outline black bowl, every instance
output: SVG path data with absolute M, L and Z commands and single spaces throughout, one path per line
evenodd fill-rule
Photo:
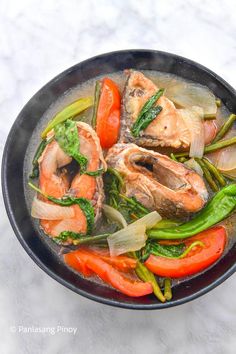
M 230 111 L 236 112 L 236 91 L 221 78 L 206 68 L 192 61 L 172 54 L 151 50 L 126 50 L 101 55 L 91 58 L 68 69 L 53 79 L 34 95 L 19 114 L 9 134 L 5 147 L 2 164 L 2 186 L 5 205 L 10 222 L 17 237 L 28 254 L 45 272 L 62 284 L 81 295 L 99 302 L 115 306 L 133 309 L 159 309 L 178 305 L 194 299 L 206 293 L 227 279 L 236 269 L 236 246 L 232 247 L 219 262 L 202 274 L 175 286 L 173 300 L 164 304 L 158 302 L 154 296 L 148 296 L 141 298 L 130 298 L 104 286 L 92 283 L 88 280 L 83 279 L 65 266 L 42 239 L 36 235 L 38 231 L 33 224 L 24 199 L 23 172 L 23 163 L 28 144 L 37 123 L 50 105 L 61 95 L 69 89 L 98 75 L 103 75 L 129 68 L 155 70 L 174 74 L 207 86 L 221 99 Z

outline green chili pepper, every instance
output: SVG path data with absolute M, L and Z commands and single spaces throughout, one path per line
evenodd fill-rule
M 231 184 L 221 189 L 212 199 L 206 206 L 206 207 L 199 212 L 195 218 L 186 223 L 179 226 L 167 229 L 152 229 L 147 231 L 148 237 L 152 239 L 182 239 L 190 237 L 200 232 L 205 230 L 226 218 L 236 207 L 236 184 Z
M 158 221 L 156 225 L 152 228 L 159 229 L 169 228 L 171 227 L 178 226 L 184 222 L 177 221 L 177 220 L 161 219 L 163 220 Z

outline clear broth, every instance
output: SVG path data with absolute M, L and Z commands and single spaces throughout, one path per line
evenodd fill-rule
M 47 123 L 54 115 L 67 105 L 81 97 L 92 96 L 94 95 L 94 90 L 95 82 L 105 76 L 100 76 L 92 79 L 70 89 L 57 99 L 45 112 L 39 121 L 35 129 L 29 142 L 24 161 L 24 189 L 27 206 L 30 214 L 33 197 L 36 194 L 28 186 L 29 175 L 32 168 L 32 161 L 36 150 L 40 142 L 40 134 Z M 67 252 L 68 248 L 63 246 L 59 246 L 46 235 L 45 235 L 39 225 L 39 221 L 33 218 L 33 224 L 36 232 L 43 241 L 58 258 L 58 262 L 63 263 L 63 253 Z M 171 79 L 174 82 L 190 82 L 174 75 L 163 73 L 156 71 L 143 70 L 143 73 L 155 83 L 159 87 L 165 87 L 165 82 L 169 82 Z M 228 242 L 224 252 L 225 255 L 235 242 L 236 226 L 236 214 L 233 214 L 220 224 L 226 226 L 228 237 Z M 120 71 L 109 75 L 109 77 L 115 81 L 119 87 L 121 93 L 124 89 L 126 78 L 124 73 Z M 216 121 L 219 126 L 226 120 L 230 113 L 223 103 L 217 111 L 217 117 Z M 80 114 L 79 119 L 88 123 L 91 123 L 92 109 L 88 109 L 87 111 Z M 195 277 L 201 273 L 198 273 L 192 276 L 184 278 L 174 281 L 173 285 L 175 285 Z M 96 233 L 107 230 L 107 225 L 104 219 Z M 97 282 L 106 286 L 101 280 L 96 277 L 88 278 L 88 281 Z M 232 129 L 236 130 L 235 127 Z M 161 152 L 163 153 L 163 148 Z

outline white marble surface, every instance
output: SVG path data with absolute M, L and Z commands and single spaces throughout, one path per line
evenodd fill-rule
M 197 61 L 211 68 L 236 88 L 236 43 L 235 38 L 236 26 L 235 15 L 236 5 L 234 0 L 228 1 L 147 0 L 143 1 L 133 0 L 72 0 L 68 1 L 58 0 L 23 0 L 19 1 L 0 0 L 0 148 L 2 152 L 7 134 L 18 112 L 27 101 L 42 85 L 69 66 L 93 55 L 118 49 L 135 48 L 153 48 L 176 53 Z M 0 271 L 0 353 L 84 353 L 159 353 L 192 354 L 199 353 L 232 354 L 236 352 L 236 275 L 233 276 L 215 290 L 201 298 L 176 308 L 151 312 L 122 310 L 101 305 L 76 295 L 50 278 L 34 264 L 17 241 L 10 226 L 1 200 L 0 224 L 1 228 Z M 58 327 L 77 327 L 76 334 L 60 333 L 22 333 L 18 326 L 31 327 Z

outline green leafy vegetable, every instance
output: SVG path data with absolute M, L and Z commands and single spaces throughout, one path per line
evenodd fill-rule
M 36 191 L 41 194 L 46 198 L 56 204 L 63 206 L 69 206 L 77 204 L 80 207 L 84 214 L 86 218 L 87 222 L 87 231 L 88 235 L 92 231 L 94 223 L 94 217 L 95 217 L 94 213 L 94 209 L 92 205 L 90 200 L 80 197 L 82 198 L 71 197 L 69 196 L 61 198 L 62 199 L 55 198 L 44 193 L 32 183 L 28 183 L 30 187 Z
M 41 136 L 43 139 L 46 138 L 48 132 L 53 129 L 56 125 L 65 121 L 68 119 L 71 119 L 75 117 L 80 113 L 86 109 L 93 105 L 93 98 L 91 97 L 87 97 L 85 98 L 81 98 L 64 108 L 61 112 L 57 113 L 54 117 L 48 124 L 44 131 L 42 132 Z
M 162 110 L 162 108 L 161 106 L 157 106 L 153 108 L 152 108 L 139 119 L 136 120 L 131 130 L 132 134 L 134 137 L 138 137 L 140 134 L 141 130 L 145 130 L 147 127 L 156 117 Z
M 95 87 L 94 98 L 94 104 L 92 120 L 92 126 L 94 130 L 96 127 L 97 112 L 99 103 L 99 101 L 101 93 L 101 83 L 100 81 L 96 81 Z
M 120 211 L 125 218 L 128 223 L 134 220 L 142 217 L 151 211 L 144 207 L 141 203 L 137 201 L 135 197 L 130 198 L 125 195 L 121 193 L 121 190 L 124 185 L 124 182 L 121 176 L 117 170 L 110 168 L 109 167 L 104 176 L 104 184 L 106 199 L 107 204 Z
M 32 167 L 33 165 L 32 171 L 29 177 L 32 179 L 40 177 L 39 176 L 39 166 L 38 161 L 44 150 L 48 143 L 49 144 L 52 140 L 53 139 L 46 140 L 45 138 L 44 141 L 43 139 L 37 149 L 32 162 Z
M 100 169 L 99 169 L 95 171 L 85 171 L 82 173 L 87 175 L 96 177 L 101 175 L 102 173 L 103 175 L 104 169 L 102 168 Z
M 210 201 L 205 208 L 200 211 L 196 216 L 196 217 L 186 223 L 182 224 L 182 225 L 166 229 L 152 229 L 147 231 L 148 237 L 152 239 L 178 239 L 187 238 L 192 236 L 200 232 L 205 230 L 210 227 L 225 219 L 231 212 L 235 210 L 236 206 L 236 184 L 231 184 L 221 189 Z
M 194 241 L 190 246 L 186 248 L 185 244 L 183 243 L 176 245 L 163 245 L 156 243 L 151 244 L 150 251 L 150 253 L 156 256 L 159 256 L 169 258 L 173 258 L 180 259 L 186 257 L 186 256 L 194 247 L 199 246 L 204 247 L 204 244 L 200 241 Z
M 183 243 L 181 243 L 177 245 L 162 245 L 158 243 L 154 243 L 150 244 L 150 253 L 154 255 L 167 257 L 170 258 L 174 258 L 179 257 L 183 253 L 185 248 L 185 244 Z
M 140 135 L 140 131 L 146 129 L 149 124 L 155 119 L 157 115 L 161 112 L 162 108 L 161 106 L 155 106 L 156 103 L 159 98 L 163 95 L 164 91 L 164 89 L 160 89 L 145 103 L 131 129 L 131 131 L 134 137 L 138 137 Z
M 69 241 L 70 240 L 76 240 L 84 236 L 84 234 L 72 232 L 73 231 L 62 231 L 59 236 L 53 238 L 53 242 L 54 241 L 59 244 L 62 244 Z M 73 241 L 72 242 L 73 244 Z
M 76 122 L 75 122 L 71 120 L 68 120 L 63 123 L 59 124 L 54 128 L 55 134 L 55 138 L 59 145 L 65 153 L 73 158 L 77 161 L 80 166 L 82 174 L 86 169 L 86 165 L 87 167 L 88 160 L 84 155 L 80 154 L 80 144 Z

